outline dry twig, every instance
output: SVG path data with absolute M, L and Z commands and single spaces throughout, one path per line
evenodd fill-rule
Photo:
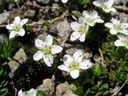
M 128 8 L 127 7 L 119 6 L 114 5 L 113 7 L 118 10 L 122 12 L 128 13 Z
M 126 84 L 128 81 L 126 80 L 122 86 L 121 86 L 117 92 L 112 95 L 113 96 L 117 96 L 117 95 L 120 91 Z

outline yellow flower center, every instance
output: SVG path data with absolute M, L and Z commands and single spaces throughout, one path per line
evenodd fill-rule
M 128 47 L 128 40 L 124 40 L 122 41 L 124 44 L 125 45 Z
M 49 46 L 45 46 L 45 49 L 44 47 L 43 51 L 45 55 L 51 54 L 51 47 Z
M 19 32 L 21 28 L 22 27 L 18 24 L 16 24 L 14 29 L 15 29 L 16 32 Z
M 102 7 L 102 9 L 107 9 L 108 8 L 106 4 L 104 4 L 100 7 Z
M 74 61 L 69 67 L 72 71 L 73 70 L 79 69 L 79 64 L 78 63 Z
M 122 30 L 121 26 L 119 25 L 114 25 L 114 29 L 117 30 Z
M 86 20 L 88 23 L 92 23 L 93 21 L 94 20 L 90 18 L 86 18 Z
M 80 32 L 82 33 L 86 33 L 86 31 L 85 27 L 81 26 L 80 27 Z

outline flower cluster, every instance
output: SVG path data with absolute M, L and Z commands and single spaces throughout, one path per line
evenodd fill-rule
M 82 42 L 84 42 L 86 38 L 87 32 L 88 34 L 89 26 L 93 27 L 91 26 L 93 26 L 97 23 L 103 23 L 104 22 L 100 17 L 100 15 L 99 17 L 96 11 L 89 12 L 85 11 L 83 11 L 82 16 L 81 15 L 78 19 L 78 23 L 77 21 L 71 23 L 71 27 L 74 32 L 71 34 L 70 40 L 73 41 L 77 40 L 78 39 Z
M 113 35 L 117 35 L 118 39 L 119 40 L 116 40 L 114 44 L 116 44 L 114 45 L 118 47 L 119 46 L 123 46 L 127 48 L 128 50 L 128 23 L 121 22 L 118 20 L 114 18 L 112 18 L 111 22 L 104 23 L 106 24 L 104 25 L 110 29 L 110 33 Z
M 85 70 L 91 67 L 92 67 L 93 64 L 89 59 L 85 60 L 87 59 L 83 59 L 83 51 L 82 50 L 78 50 L 72 55 L 74 56 L 67 55 L 69 54 L 64 55 L 63 60 L 64 64 L 63 64 L 57 67 L 60 68 L 58 69 L 68 72 L 73 79 L 74 79 L 78 78 L 81 70 Z
M 23 19 L 22 21 L 18 15 L 16 18 L 15 16 L 14 22 L 12 24 L 6 25 L 6 27 L 9 31 L 10 32 L 9 39 L 14 38 L 14 37 L 19 35 L 20 36 L 24 36 L 25 35 L 25 31 L 23 27 L 23 25 L 27 23 L 28 21 L 28 19 Z
M 61 46 L 54 44 L 53 39 L 54 39 L 51 35 L 47 35 L 45 39 L 44 40 L 40 39 L 36 39 L 35 41 L 35 45 L 38 49 L 38 50 L 33 56 L 34 61 L 38 61 L 42 59 L 47 66 L 50 67 L 53 65 L 56 54 L 60 53 L 63 49 Z M 83 60 L 83 53 L 80 49 L 79 51 L 76 51 L 73 55 L 73 57 L 69 55 L 64 55 L 63 61 L 64 63 L 64 65 L 62 65 L 58 66 L 59 69 L 70 73 L 71 77 L 75 79 L 78 78 L 79 74 L 80 71 L 83 70 L 90 68 L 92 65 L 91 61 L 89 60 Z M 85 41 L 86 35 L 89 28 L 89 26 L 91 26 L 98 22 L 99 23 L 103 22 L 96 13 L 94 18 L 91 17 L 90 19 L 88 18 L 90 17 L 88 13 L 87 16 L 84 16 L 85 14 L 83 11 L 83 17 L 80 17 L 81 21 L 83 19 L 85 19 L 85 22 L 72 22 L 71 24 L 71 28 L 72 28 L 74 32 L 72 33 L 70 38 L 72 42 L 79 38 L 80 41 L 83 42 Z M 25 30 L 23 29 L 23 25 L 27 23 L 28 19 L 25 19 L 21 20 L 19 16 L 15 17 L 15 18 L 13 23 L 6 26 L 10 33 L 9 37 L 10 39 L 15 37 L 16 36 L 24 36 L 25 34 Z M 22 90 L 19 91 L 18 96 L 22 96 L 27 94 L 27 96 L 35 96 L 36 91 L 32 89 L 26 92 L 22 92 Z M 92 20 L 91 22 L 86 22 L 86 18 L 87 19 Z M 91 16 L 95 13 L 95 12 L 91 14 Z M 31 95 L 32 94 L 34 95 Z

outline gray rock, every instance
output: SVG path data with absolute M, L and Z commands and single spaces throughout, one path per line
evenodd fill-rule
M 9 61 L 9 63 L 8 63 L 9 66 L 11 71 L 9 74 L 9 77 L 12 78 L 15 76 L 15 74 L 19 74 L 17 73 L 19 68 L 19 70 L 21 66 L 27 60 L 27 56 L 22 48 L 18 50 L 14 57 L 13 57 L 13 59 Z M 17 72 L 16 71 L 17 71 Z
M 55 84 L 54 80 L 55 78 L 54 75 L 52 79 L 47 78 L 49 79 L 44 79 L 43 82 L 44 83 L 40 85 L 35 89 L 42 91 L 45 95 L 46 96 L 52 96 L 53 92 L 54 93 L 55 88 Z
M 126 5 L 128 1 L 128 0 L 114 0 L 114 4 L 117 5 L 123 4 L 123 6 L 127 6 Z
M 55 78 L 53 75 L 52 79 L 45 79 L 43 80 L 43 84 L 39 85 L 36 89 L 42 91 L 45 95 L 46 96 L 53 96 L 53 93 L 55 93 L 55 96 L 78 96 L 74 94 L 70 88 L 69 84 L 68 83 L 68 82 L 61 83 L 56 86 L 55 85 L 55 81 L 54 83 L 55 79 Z
M 4 23 L 8 18 L 10 14 L 8 13 L 10 12 L 4 12 L 0 14 L 0 24 Z
M 128 21 L 128 15 L 124 13 L 118 12 L 114 12 L 116 13 L 111 13 L 114 18 L 118 18 L 121 22 L 123 22 L 127 23 Z
M 77 96 L 77 95 L 73 93 L 69 86 L 68 82 L 63 82 L 65 83 L 61 83 L 57 85 L 56 90 L 56 95 L 54 96 Z
M 5 34 L 1 33 L 3 34 L 0 34 L 0 44 L 7 40 L 8 40 L 8 38 Z
M 65 21 L 60 21 L 57 25 L 58 34 L 61 38 L 65 38 L 66 36 L 70 34 L 71 29 L 69 24 L 67 20 L 63 20 Z
M 50 0 L 35 0 L 38 2 L 44 4 L 49 4 L 50 2 Z
M 54 2 L 59 2 L 59 0 L 54 0 Z

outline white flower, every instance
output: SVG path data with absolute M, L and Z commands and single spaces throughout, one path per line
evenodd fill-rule
M 114 4 L 114 0 L 97 0 L 92 3 L 97 7 L 101 7 L 104 12 L 109 13 L 111 11 L 112 12 L 116 12 L 116 9 L 111 6 Z
M 6 27 L 9 31 L 10 32 L 9 39 L 14 38 L 16 35 L 23 36 L 25 35 L 25 30 L 23 29 L 23 25 L 27 23 L 28 19 L 23 19 L 22 21 L 18 15 L 16 18 L 15 16 L 14 22 L 12 24 L 6 25 Z
M 120 38 L 114 42 L 115 46 L 120 47 L 118 46 L 123 46 L 127 48 L 128 50 L 128 35 L 126 36 L 117 36 Z
M 21 90 L 18 92 L 18 96 L 36 96 L 37 90 L 36 90 L 32 88 L 28 91 L 24 92 Z
M 40 50 L 36 52 L 33 57 L 34 60 L 37 61 L 43 58 L 43 59 L 47 66 L 51 67 L 53 63 L 53 55 L 61 52 L 63 48 L 61 46 L 57 45 L 52 45 L 53 43 L 53 37 L 50 35 L 48 35 L 45 39 L 44 41 L 40 40 L 41 39 L 36 39 L 35 44 L 35 46 Z
M 89 28 L 89 26 L 84 24 L 84 23 L 81 24 L 77 22 L 72 22 L 71 24 L 71 28 L 72 28 L 74 32 L 72 33 L 70 39 L 72 41 L 76 41 L 74 40 L 78 39 L 82 42 L 84 42 L 86 37 L 86 34 Z
M 113 35 L 117 34 L 117 33 L 122 33 L 122 34 L 128 35 L 128 31 L 127 28 L 128 28 L 128 23 L 121 23 L 119 20 L 112 18 L 111 22 L 107 22 L 107 23 L 105 23 L 105 25 L 106 27 L 110 28 L 110 32 Z M 111 23 L 112 22 L 112 23 Z
M 63 4 L 64 3 L 67 3 L 69 1 L 67 0 L 61 0 Z
M 83 53 L 81 50 L 77 50 L 73 55 L 73 57 L 69 55 L 66 54 L 65 56 L 64 54 L 63 61 L 65 63 L 59 66 L 58 65 L 58 69 L 68 72 L 73 79 L 74 79 L 78 78 L 81 70 L 84 70 L 90 68 L 93 64 L 89 61 L 91 60 L 83 60 L 83 55 L 82 57 Z
M 88 13 L 87 11 L 83 11 L 82 15 L 83 13 L 83 16 L 79 17 L 79 22 L 81 23 L 85 23 L 89 25 L 90 26 L 94 26 L 96 22 L 97 23 L 103 23 L 104 22 L 100 17 L 100 15 L 99 17 L 96 11 L 95 11 Z

